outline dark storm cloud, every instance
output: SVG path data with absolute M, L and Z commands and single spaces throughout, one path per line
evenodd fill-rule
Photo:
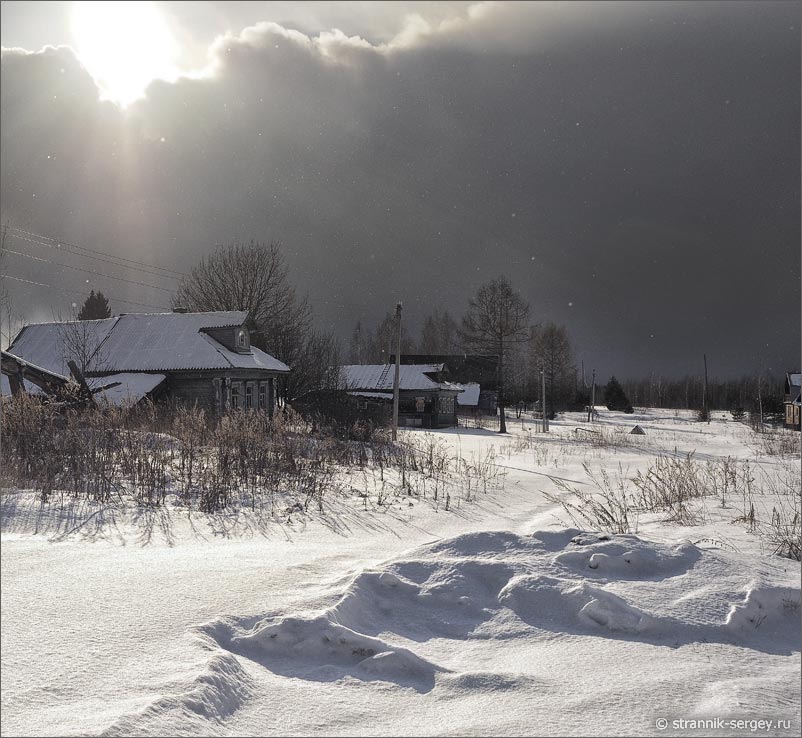
M 4 53 L 2 69 L 2 216 L 14 225 L 154 263 L 186 269 L 214 244 L 237 238 L 282 241 L 301 289 L 308 290 L 320 320 L 347 335 L 356 320 L 373 321 L 402 299 L 411 325 L 439 305 L 459 314 L 478 283 L 505 272 L 531 301 L 533 319 L 566 322 L 585 361 L 605 374 L 696 372 L 706 351 L 714 374 L 727 375 L 754 368 L 760 360 L 780 371 L 798 364 L 800 271 L 799 192 L 799 7 L 792 3 L 478 5 L 447 20 L 411 19 L 404 31 L 380 47 L 335 31 L 312 37 L 268 23 L 217 40 L 214 72 L 204 78 L 152 84 L 147 98 L 124 113 L 98 100 L 93 82 L 64 47 L 39 54 Z M 7 269 L 28 279 L 80 287 L 83 276 L 18 258 Z M 168 295 L 120 283 L 107 289 L 120 298 L 167 305 Z

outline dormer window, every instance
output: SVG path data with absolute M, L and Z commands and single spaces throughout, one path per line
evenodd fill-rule
M 245 351 L 249 350 L 250 346 L 249 339 L 249 335 L 247 329 L 243 328 L 236 329 L 236 349 Z

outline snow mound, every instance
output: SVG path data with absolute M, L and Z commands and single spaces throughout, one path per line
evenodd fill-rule
M 381 640 L 358 633 L 322 615 L 314 618 L 287 617 L 258 626 L 254 632 L 244 635 L 234 635 L 230 640 L 230 649 L 269 667 L 278 673 L 291 672 L 308 678 L 329 681 L 347 674 L 366 680 L 376 679 L 424 689 L 434 682 L 434 673 L 441 669 L 405 648 L 392 646 Z
M 519 536 L 511 532 L 497 531 L 484 531 L 480 532 L 469 533 L 446 539 L 421 547 L 412 553 L 420 553 L 428 557 L 435 555 L 455 556 L 460 557 L 484 555 L 504 555 L 510 552 L 518 552 L 531 548 L 541 548 L 540 541 L 534 537 L 528 538 Z
M 574 631 L 577 625 L 588 625 L 593 628 L 598 627 L 614 632 L 639 634 L 656 629 L 656 619 L 628 603 L 621 597 L 588 584 L 542 576 L 520 576 L 512 580 L 499 594 L 499 602 L 512 610 L 525 622 L 547 630 L 558 631 Z
M 476 671 L 476 663 L 461 656 L 478 648 L 509 649 L 511 667 L 519 649 L 550 648 L 578 639 L 596 639 L 585 646 L 595 651 L 604 647 L 597 639 L 624 640 L 666 648 L 699 647 L 713 643 L 775 654 L 791 654 L 799 650 L 800 590 L 770 581 L 782 568 L 766 562 L 757 573 L 747 558 L 734 553 L 702 550 L 690 544 L 663 544 L 632 536 L 565 530 L 519 535 L 508 532 L 472 533 L 418 547 L 381 567 L 362 570 L 346 584 L 336 583 L 339 599 L 314 613 L 273 612 L 214 621 L 200 629 L 228 658 L 250 663 L 245 672 L 230 675 L 234 684 L 246 684 L 243 676 L 262 666 L 268 679 L 331 683 L 347 688 L 411 689 L 422 694 L 437 689 L 439 697 L 543 691 L 548 682 L 543 674 L 516 673 L 505 664 L 505 671 Z M 179 697 L 184 714 L 208 715 L 214 720 L 233 706 L 223 681 L 200 678 L 195 690 Z M 733 604 L 749 581 L 746 598 Z
M 620 535 L 596 540 L 591 546 L 586 537 L 576 537 L 571 541 L 582 548 L 564 552 L 554 557 L 557 564 L 582 575 L 595 578 L 635 580 L 640 579 L 662 578 L 684 574 L 694 565 L 701 555 L 701 550 L 689 543 L 669 546 L 644 541 L 632 535 Z
M 333 620 L 354 630 L 375 635 L 384 632 L 393 632 L 414 641 L 425 641 L 435 637 L 469 638 L 477 626 L 492 616 L 497 607 L 497 595 L 515 572 L 507 563 L 481 557 L 448 558 L 437 562 L 421 560 L 403 560 L 389 565 L 386 571 L 366 571 L 356 577 L 330 613 Z
M 775 636 L 779 633 L 794 634 L 798 636 L 802 609 L 800 590 L 787 587 L 761 587 L 753 586 L 748 588 L 744 603 L 733 605 L 724 623 L 726 628 L 738 634 L 750 634 L 757 631 Z

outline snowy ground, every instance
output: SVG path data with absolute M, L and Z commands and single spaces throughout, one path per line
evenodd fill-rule
M 592 427 L 570 413 L 541 435 L 532 420 L 511 421 L 508 437 L 476 430 L 430 432 L 467 460 L 484 459 L 492 447 L 505 484 L 451 499 L 393 497 L 383 506 L 359 496 L 361 485 L 374 483 L 355 472 L 347 493 L 327 501 L 324 514 L 274 516 L 245 510 L 209 515 L 174 507 L 145 511 L 54 501 L 44 509 L 26 492 L 6 492 L 2 502 L 2 735 L 799 735 L 800 724 L 800 563 L 773 556 L 764 540 L 741 519 L 749 502 L 765 517 L 778 502 L 770 484 L 747 500 L 742 492 L 701 501 L 693 525 L 681 527 L 649 513 L 636 520 L 637 535 L 603 535 L 578 529 L 544 493 L 570 495 L 553 480 L 578 489 L 593 488 L 582 465 L 625 480 L 652 464 L 658 454 L 748 461 L 758 481 L 800 473 L 799 458 L 768 456 L 755 446 L 752 432 L 718 413 L 711 424 L 699 424 L 683 413 L 644 411 L 633 416 L 607 413 Z M 577 427 L 608 432 L 608 445 Z M 638 422 L 645 436 L 622 435 Z

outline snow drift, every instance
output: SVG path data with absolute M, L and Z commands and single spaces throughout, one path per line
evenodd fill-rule
M 353 578 L 337 600 L 318 613 L 273 613 L 218 619 L 198 629 L 204 639 L 215 646 L 215 653 L 194 687 L 176 697 L 163 699 L 140 714 L 119 722 L 111 732 L 148 732 L 147 724 L 162 725 L 165 712 L 177 710 L 187 716 L 204 716 L 211 724 L 225 720 L 253 696 L 254 668 L 295 684 L 330 682 L 353 688 L 358 684 L 428 693 L 435 689 L 442 698 L 520 691 L 540 684 L 532 675 L 503 670 L 479 671 L 461 668 L 449 643 L 535 646 L 569 638 L 629 640 L 674 649 L 686 644 L 718 643 L 777 654 L 799 652 L 800 589 L 769 584 L 771 566 L 764 566 L 763 582 L 757 582 L 746 561 L 733 553 L 702 550 L 689 543 L 666 545 L 627 535 L 596 534 L 571 529 L 520 536 L 507 532 L 470 533 L 422 546 L 380 568 L 364 570 Z

